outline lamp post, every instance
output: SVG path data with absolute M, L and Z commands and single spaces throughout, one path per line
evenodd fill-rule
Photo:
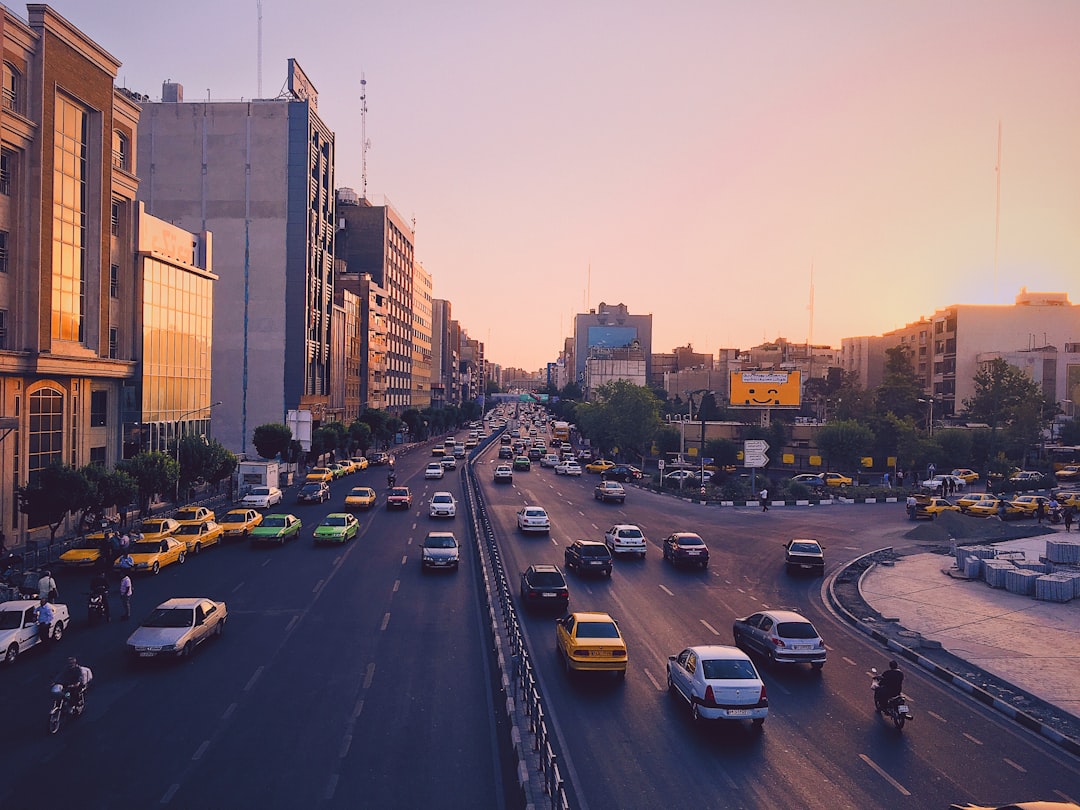
M 180 471 L 180 461 L 179 457 L 180 449 L 180 432 L 182 420 L 186 417 L 199 412 L 210 409 L 222 404 L 222 401 L 217 401 L 208 405 L 193 409 L 183 413 L 175 420 L 176 427 L 175 436 L 175 458 L 178 470 L 174 503 L 179 503 Z
M 932 397 L 927 399 L 919 398 L 917 402 L 924 404 L 928 404 L 929 408 L 928 413 L 928 436 L 932 438 L 933 432 L 933 414 L 934 400 Z
M 704 484 L 704 464 L 705 426 L 705 421 L 701 416 L 701 400 L 699 400 L 699 419 L 701 423 L 701 435 L 699 452 L 700 478 L 702 484 Z M 684 392 L 687 396 L 689 400 L 689 415 L 690 421 L 693 421 L 693 396 L 700 395 L 715 394 L 715 392 L 709 389 L 696 389 L 696 390 Z M 683 440 L 682 445 L 685 443 L 684 436 L 685 430 L 682 431 Z M 681 451 L 686 450 L 682 446 Z

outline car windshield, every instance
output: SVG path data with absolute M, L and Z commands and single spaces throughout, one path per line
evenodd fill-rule
M 433 497 L 433 503 L 449 503 L 453 500 L 451 496 L 447 495 L 437 495 Z
M 643 537 L 642 532 L 638 529 L 622 529 L 617 532 L 617 536 L 623 539 L 639 539 Z
M 142 623 L 142 627 L 167 628 L 191 627 L 193 623 L 194 613 L 193 608 L 158 608 Z
M 585 557 L 590 557 L 605 558 L 611 555 L 606 546 L 596 546 L 590 545 L 581 547 L 580 552 L 580 556 Z
M 275 528 L 282 528 L 286 526 L 286 518 L 271 516 L 264 519 L 262 523 L 262 527 Z
M 22 624 L 23 613 L 22 609 L 17 611 L 6 611 L 0 612 L 0 630 L 10 630 L 20 628 Z
M 790 548 L 791 551 L 796 553 L 819 554 L 821 551 L 820 547 L 816 544 L 808 543 L 793 543 Z
M 704 541 L 699 537 L 695 535 L 685 535 L 677 538 L 677 541 L 680 546 L 700 546 L 704 545 Z
M 391 497 L 406 497 L 410 494 L 407 488 L 394 488 L 391 492 Z
M 305 484 L 301 491 L 307 493 L 312 492 L 317 492 L 321 490 L 321 486 L 316 483 L 312 483 L 310 484 Z
M 576 634 L 578 638 L 589 638 L 616 639 L 620 637 L 618 630 L 614 623 L 610 622 L 604 622 L 588 621 L 588 622 L 578 622 Z
M 166 521 L 157 520 L 159 521 L 144 521 L 139 529 L 145 534 L 154 534 L 166 532 L 168 528 Z
M 249 494 L 253 496 L 265 496 L 269 495 L 269 488 L 265 487 L 254 487 Z
M 808 622 L 782 622 L 777 625 L 777 635 L 782 638 L 801 639 L 815 639 L 819 636 L 812 624 Z
M 372 490 L 365 488 L 354 488 L 350 493 L 350 497 L 364 497 L 368 496 L 372 494 Z
M 221 520 L 225 523 L 239 523 L 246 522 L 247 518 L 247 513 L 226 513 Z
M 180 526 L 174 533 L 180 535 L 199 535 L 203 527 L 201 524 L 189 524 Z
M 525 512 L 526 517 L 541 518 L 546 517 L 546 511 L 539 509 L 530 509 Z
M 533 571 L 528 578 L 530 583 L 536 586 L 561 587 L 565 584 L 562 576 L 557 571 Z
M 751 663 L 747 660 L 731 659 L 721 659 L 717 660 L 702 660 L 703 674 L 705 680 L 720 680 L 757 679 L 757 675 Z
M 424 546 L 430 548 L 453 548 L 456 546 L 456 542 L 454 538 L 450 536 L 428 536 L 425 541 Z
M 161 542 L 157 541 L 151 542 L 144 542 L 132 544 L 129 549 L 129 554 L 152 554 L 160 552 L 162 548 Z
M 181 510 L 176 513 L 176 518 L 178 521 L 197 520 L 200 516 L 198 510 Z
M 348 525 L 348 521 L 345 517 L 333 516 L 328 516 L 323 522 L 322 526 L 333 527 L 344 527 Z

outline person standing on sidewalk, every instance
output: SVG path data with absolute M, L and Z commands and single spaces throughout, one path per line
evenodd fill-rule
M 38 593 L 40 598 L 53 602 L 58 598 L 58 592 L 56 584 L 49 570 L 44 570 L 42 575 L 38 581 Z
M 127 620 L 131 614 L 131 606 L 133 590 L 130 574 L 125 572 L 119 587 L 119 593 L 122 606 L 122 611 L 121 620 Z

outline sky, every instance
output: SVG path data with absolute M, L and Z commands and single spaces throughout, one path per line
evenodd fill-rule
M 336 185 L 362 190 L 361 75 L 366 79 L 367 197 L 415 220 L 416 254 L 470 336 L 484 341 L 488 361 L 534 370 L 556 359 L 577 314 L 604 302 L 653 316 L 653 350 L 744 348 L 778 337 L 838 346 L 843 337 L 882 334 L 952 304 L 1012 304 L 1020 290 L 1062 292 L 1080 303 L 1080 2 L 1073 0 L 754 0 L 515 2 L 479 0 L 261 1 L 261 98 L 284 93 L 288 58 L 296 58 L 319 91 L 319 115 L 336 134 Z M 258 0 L 98 0 L 53 0 L 53 8 L 123 63 L 116 83 L 159 100 L 165 79 L 183 84 L 186 100 L 259 97 Z

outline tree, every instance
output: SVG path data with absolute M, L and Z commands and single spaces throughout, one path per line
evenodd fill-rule
M 860 459 L 871 449 L 874 439 L 873 433 L 865 425 L 853 420 L 848 420 L 830 423 L 822 427 L 817 433 L 817 444 L 827 463 L 827 468 L 849 470 L 858 468 Z
M 1062 423 L 1058 434 L 1059 440 L 1063 445 L 1075 446 L 1080 445 L 1080 419 L 1074 417 Z
M 278 423 L 268 423 L 256 427 L 253 436 L 253 444 L 260 457 L 267 459 L 273 459 L 280 454 L 284 455 L 288 450 L 292 436 L 292 430 L 285 425 Z
M 351 423 L 348 429 L 349 436 L 353 446 L 358 449 L 361 455 L 366 454 L 368 449 L 371 445 L 372 439 L 372 434 L 370 426 L 358 419 Z
M 113 469 L 101 477 L 98 482 L 98 497 L 103 506 L 115 508 L 121 514 L 122 518 L 126 518 L 125 511 L 128 506 L 136 501 L 138 494 L 137 482 L 132 476 L 120 469 Z
M 31 527 L 46 525 L 50 527 L 50 545 L 54 541 L 56 532 L 66 516 L 85 509 L 92 493 L 92 486 L 82 472 L 66 465 L 52 464 L 38 472 L 33 484 L 18 489 L 19 511 L 27 515 L 28 523 Z
M 1042 433 L 1058 410 L 1056 403 L 1050 401 L 1037 384 L 1021 370 L 1010 365 L 1002 358 L 996 358 L 980 367 L 974 378 L 975 391 L 972 397 L 963 401 L 965 415 L 970 419 L 987 423 L 991 429 L 990 456 L 996 456 L 1003 450 L 998 444 L 998 429 L 1005 428 L 1004 451 L 1012 459 L 1023 459 L 1027 453 L 1039 440 Z
M 424 441 L 427 437 L 427 432 L 424 419 L 420 411 L 414 408 L 403 411 L 401 419 L 408 428 L 410 437 L 413 442 L 417 442 Z
M 713 458 L 713 464 L 722 470 L 727 467 L 738 465 L 739 444 L 729 439 L 713 439 L 706 442 L 704 456 Z
M 385 446 L 393 436 L 396 431 L 390 429 L 389 421 L 392 417 L 386 412 L 378 409 L 366 408 L 358 419 L 368 425 L 377 447 L 380 443 Z
M 578 427 L 591 439 L 599 439 L 601 448 L 607 450 L 614 448 L 636 454 L 643 462 L 661 425 L 659 402 L 649 389 L 624 380 L 616 380 L 599 386 L 596 390 L 596 401 L 577 408 Z
M 144 515 L 148 514 L 151 501 L 160 494 L 172 492 L 176 485 L 179 473 L 179 468 L 174 458 L 160 451 L 141 453 L 130 459 L 123 460 L 117 464 L 117 468 L 131 476 L 137 483 L 140 514 Z
M 499 385 L 495 380 L 489 379 L 485 385 L 485 394 L 489 396 L 495 393 L 501 393 L 502 389 Z
M 671 426 L 665 425 L 657 430 L 653 440 L 659 454 L 662 457 L 679 451 L 681 444 L 681 437 L 679 431 Z
M 583 392 L 579 383 L 572 381 L 566 384 L 559 392 L 560 399 L 565 400 L 581 401 L 583 398 Z
M 923 396 L 923 386 L 914 369 L 911 349 L 904 344 L 886 350 L 887 357 L 883 382 L 878 387 L 874 393 L 877 413 L 881 415 L 891 413 L 901 418 L 908 417 L 918 418 L 923 413 L 922 405 L 919 401 Z

